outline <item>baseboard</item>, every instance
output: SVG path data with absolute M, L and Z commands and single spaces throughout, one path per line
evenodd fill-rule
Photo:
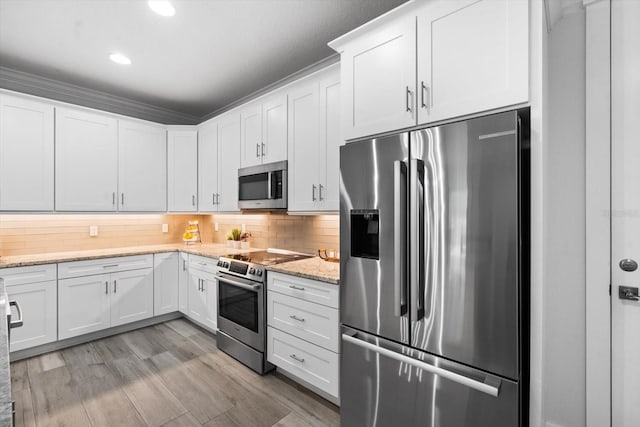
M 327 393 L 313 385 L 291 373 L 284 370 L 276 366 L 277 373 L 284 376 L 297 383 L 303 386 L 309 390 L 314 393 L 333 404 L 340 407 L 340 399 Z

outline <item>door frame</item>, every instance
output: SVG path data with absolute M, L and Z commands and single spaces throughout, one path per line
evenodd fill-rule
M 611 63 L 611 0 L 582 0 L 586 11 L 586 104 L 585 108 L 586 128 L 586 196 L 585 200 L 586 230 L 585 252 L 586 270 L 585 296 L 586 300 L 586 345 L 585 349 L 586 363 L 586 417 L 587 427 L 611 426 L 611 281 L 611 93 L 610 67 Z

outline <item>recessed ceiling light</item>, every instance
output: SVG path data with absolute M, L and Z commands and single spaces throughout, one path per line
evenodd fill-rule
M 156 13 L 162 16 L 170 17 L 175 15 L 175 9 L 171 3 L 167 0 L 149 0 L 148 3 L 149 7 Z
M 110 60 L 118 64 L 123 65 L 130 65 L 132 60 L 123 54 L 119 53 L 113 53 L 109 55 Z

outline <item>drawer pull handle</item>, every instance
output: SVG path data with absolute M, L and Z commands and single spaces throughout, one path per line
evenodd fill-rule
M 305 359 L 304 358 L 300 358 L 295 355 L 296 354 L 292 354 L 290 355 L 289 356 L 289 357 L 301 363 L 304 363 L 305 361 Z
M 306 319 L 298 317 L 295 315 L 290 315 L 289 317 L 294 320 L 295 320 L 299 322 L 306 322 Z
M 296 290 L 304 291 L 306 289 L 303 287 L 299 287 L 294 285 L 290 285 L 289 288 Z
M 205 262 L 199 262 L 199 265 L 205 266 L 209 265 Z
M 114 264 L 110 265 L 104 265 L 103 268 L 114 268 L 120 266 L 117 264 Z

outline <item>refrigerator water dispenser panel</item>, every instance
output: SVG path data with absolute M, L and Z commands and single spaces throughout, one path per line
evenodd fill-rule
M 351 256 L 355 257 L 379 260 L 379 210 L 352 210 L 350 215 L 351 223 Z

